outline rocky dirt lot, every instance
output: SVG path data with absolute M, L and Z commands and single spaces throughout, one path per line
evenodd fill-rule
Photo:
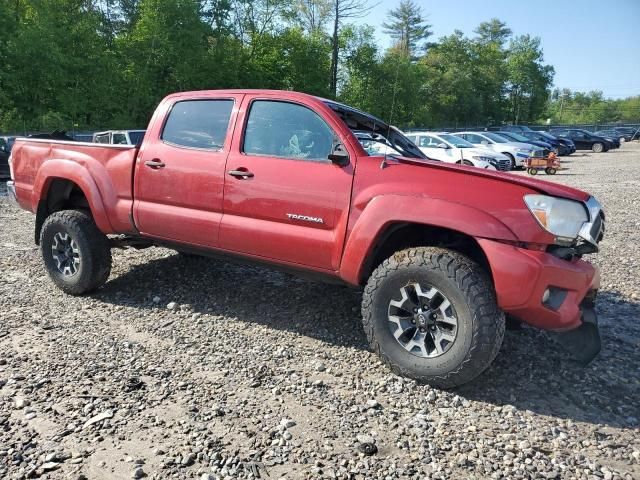
M 474 383 L 452 391 L 441 391 L 392 375 L 367 348 L 359 316 L 360 292 L 337 286 L 316 284 L 281 273 L 206 259 L 184 259 L 167 249 L 114 251 L 114 269 L 107 285 L 93 295 L 79 298 L 64 295 L 49 282 L 33 239 L 33 216 L 9 205 L 5 196 L 0 202 L 0 478 L 110 479 L 125 478 L 279 479 L 312 478 L 370 479 L 431 478 L 640 479 L 640 143 L 602 154 L 578 153 L 563 162 L 569 169 L 544 179 L 577 186 L 595 194 L 607 209 L 607 233 L 595 261 L 602 266 L 603 284 L 598 304 L 603 340 L 603 353 L 585 369 L 572 362 L 545 333 L 530 328 L 508 331 L 501 351 L 493 366 Z

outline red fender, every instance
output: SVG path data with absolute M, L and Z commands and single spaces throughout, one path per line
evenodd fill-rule
M 36 212 L 39 201 L 46 197 L 49 187 L 53 180 L 58 179 L 68 180 L 76 184 L 81 189 L 88 201 L 92 215 L 97 226 L 105 234 L 114 232 L 109 220 L 100 191 L 89 171 L 80 164 L 73 161 L 61 159 L 52 159 L 44 162 L 40 167 L 37 172 L 32 191 L 31 201 L 32 211 Z
M 515 234 L 500 220 L 481 210 L 465 205 L 422 196 L 381 195 L 372 199 L 358 218 L 348 237 L 340 269 L 340 277 L 347 282 L 353 284 L 361 284 L 366 259 L 372 254 L 376 239 L 382 234 L 389 225 L 401 222 L 429 225 L 451 229 L 478 238 L 486 238 L 513 241 L 517 240 Z

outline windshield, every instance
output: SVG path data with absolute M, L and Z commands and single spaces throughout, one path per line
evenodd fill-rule
M 145 131 L 129 131 L 129 138 L 131 142 L 131 144 L 135 145 L 139 145 L 142 141 L 144 137 L 145 133 Z
M 536 132 L 538 135 L 545 139 L 553 140 L 556 138 L 551 135 L 545 132 Z
M 443 134 L 439 136 L 447 142 L 458 148 L 473 148 L 474 145 L 462 138 L 454 135 L 448 134 Z
M 335 112 L 354 134 L 362 144 L 363 140 L 377 144 L 381 144 L 380 151 L 376 150 L 368 150 L 363 146 L 369 155 L 386 155 L 388 154 L 406 156 L 404 157 L 426 159 L 427 157 L 414 143 L 397 129 L 374 116 L 356 109 L 352 107 L 329 100 L 323 99 L 324 103 Z
M 494 133 L 490 132 L 483 132 L 483 136 L 484 135 L 497 143 L 507 143 L 511 140 L 506 139 L 506 138 Z

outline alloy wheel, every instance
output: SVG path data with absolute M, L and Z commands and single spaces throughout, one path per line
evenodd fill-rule
M 453 344 L 456 338 L 458 327 L 458 320 L 455 310 L 447 297 L 438 289 L 430 285 L 415 283 L 411 283 L 399 289 L 399 293 L 395 299 L 390 300 L 388 308 L 388 326 L 391 333 L 399 344 L 408 352 L 421 358 L 435 358 L 447 352 Z
M 57 232 L 53 238 L 53 243 L 51 249 L 53 258 L 56 263 L 56 268 L 62 275 L 69 276 L 76 274 L 80 266 L 81 260 L 80 251 L 75 240 L 66 232 Z

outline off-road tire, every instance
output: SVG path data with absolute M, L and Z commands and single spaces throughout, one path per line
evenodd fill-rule
M 592 145 L 592 151 L 595 153 L 600 153 L 604 151 L 604 146 L 602 143 L 598 142 L 597 142 Z
M 82 210 L 62 210 L 49 215 L 43 225 L 40 236 L 40 244 L 45 267 L 48 274 L 56 285 L 66 293 L 73 295 L 80 295 L 97 289 L 106 282 L 110 274 L 112 258 L 108 238 L 97 227 L 90 214 Z M 59 271 L 51 252 L 54 241 L 54 237 L 58 232 L 67 234 L 76 242 L 80 255 L 80 263 L 76 272 L 72 275 L 65 275 Z
M 431 247 L 420 247 L 399 251 L 378 266 L 370 277 L 363 294 L 362 311 L 364 329 L 372 349 L 393 372 L 441 388 L 452 388 L 471 381 L 479 375 L 491 364 L 501 347 L 505 330 L 505 314 L 498 308 L 493 287 L 489 278 L 480 266 L 465 256 L 447 249 Z M 458 335 L 448 351 L 434 358 L 419 357 L 405 350 L 395 339 L 388 326 L 388 303 L 398 289 L 411 282 L 424 282 L 442 291 L 454 307 L 458 317 Z

